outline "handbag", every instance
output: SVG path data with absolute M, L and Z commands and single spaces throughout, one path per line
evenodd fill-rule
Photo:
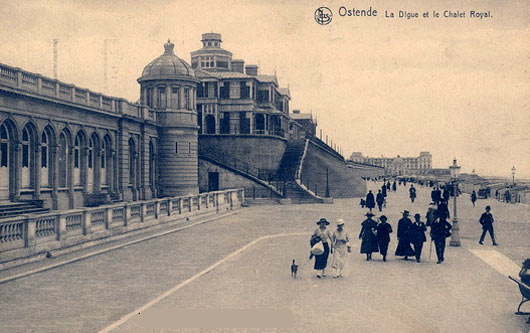
M 324 247 L 322 241 L 318 241 L 311 249 L 311 253 L 314 255 L 322 255 L 324 252 Z

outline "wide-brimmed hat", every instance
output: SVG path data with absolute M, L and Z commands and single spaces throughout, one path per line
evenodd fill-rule
M 320 220 L 315 223 L 318 225 L 323 224 L 327 225 L 331 224 L 324 218 L 321 218 Z
M 370 217 L 372 217 L 376 215 L 371 212 L 367 212 L 365 215 L 365 216 Z
M 408 210 L 404 210 L 402 213 L 402 214 L 407 215 L 409 215 L 409 211 Z
M 344 220 L 341 218 L 339 218 L 336 223 L 337 226 L 340 226 L 345 224 Z
M 387 217 L 385 215 L 381 215 L 379 218 L 380 220 L 387 221 Z

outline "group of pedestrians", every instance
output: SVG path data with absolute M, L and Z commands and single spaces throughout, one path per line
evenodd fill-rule
M 395 256 L 402 257 L 406 260 L 413 256 L 420 264 L 424 245 L 427 241 L 427 230 L 431 239 L 431 250 L 433 242 L 434 244 L 438 264 L 443 263 L 447 238 L 451 236 L 452 227 L 448 220 L 450 216 L 446 198 L 449 194 L 449 189 L 444 187 L 443 192 L 437 187 L 433 187 L 431 194 L 432 201 L 429 205 L 425 217 L 425 223 L 419 213 L 414 214 L 414 222 L 410 218 L 409 210 L 404 210 L 397 224 L 397 239 L 398 243 L 395 252 Z M 385 182 L 375 197 L 370 189 L 362 205 L 369 209 L 364 220 L 361 224 L 361 230 L 358 237 L 361 241 L 360 253 L 365 254 L 367 262 L 372 260 L 372 254 L 379 252 L 382 257 L 382 261 L 386 263 L 389 244 L 391 239 L 392 227 L 385 215 L 381 215 L 374 221 L 375 214 L 371 211 L 377 205 L 380 212 L 386 203 L 386 192 L 393 188 L 390 182 Z M 323 217 L 317 223 L 318 227 L 313 233 L 310 244 L 312 247 L 319 242 L 322 242 L 323 253 L 314 254 L 316 258 L 314 268 L 317 272 L 317 278 L 325 276 L 329 253 L 333 254 L 332 266 L 335 270 L 335 277 L 342 277 L 342 270 L 344 266 L 346 253 L 351 251 L 349 234 L 344 230 L 344 220 L 340 219 L 337 221 L 336 230 L 332 232 L 326 228 L 330 223 Z M 480 217 L 479 222 L 483 228 L 479 243 L 483 246 L 486 233 L 490 234 L 494 246 L 498 245 L 495 239 L 493 224 L 494 220 L 490 206 L 486 206 L 485 211 Z M 416 190 L 411 183 L 409 190 L 410 199 L 413 203 L 416 196 Z

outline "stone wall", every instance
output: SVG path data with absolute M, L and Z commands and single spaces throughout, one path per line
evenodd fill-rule
M 219 190 L 224 190 L 234 188 L 243 188 L 245 193 L 245 197 L 250 199 L 254 197 L 259 198 L 271 198 L 271 189 L 268 187 L 262 184 L 242 175 L 205 160 L 199 158 L 199 189 L 201 193 L 209 191 L 208 180 L 208 172 L 219 172 Z M 272 192 L 272 197 L 276 199 L 280 197 L 274 192 Z
M 326 169 L 328 170 L 330 197 L 337 198 L 357 197 L 366 195 L 366 185 L 358 170 L 349 168 L 345 162 L 316 145 L 310 142 L 303 161 L 302 170 L 302 183 L 319 196 L 324 197 L 326 188 Z
M 238 165 L 242 165 L 241 169 L 246 168 L 245 163 L 249 167 L 254 169 L 277 170 L 286 148 L 286 140 L 282 138 L 274 136 L 256 135 L 199 135 L 199 155 L 204 154 L 212 159 L 217 160 L 231 166 Z

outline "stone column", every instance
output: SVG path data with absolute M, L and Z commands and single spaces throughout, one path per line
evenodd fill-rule
M 69 207 L 70 209 L 74 208 L 74 179 L 73 174 L 74 170 L 73 150 L 73 146 L 69 146 L 68 149 L 67 155 L 65 156 L 67 159 L 67 175 L 66 173 L 67 179 L 67 184 L 68 190 L 67 190 L 69 201 Z
M 35 200 L 39 200 L 40 196 L 40 187 L 41 159 L 41 153 L 42 153 L 40 144 L 35 144 L 34 149 L 34 158 L 32 162 L 34 170 L 32 177 L 33 179 L 33 199 Z
M 59 170 L 58 165 L 59 165 L 58 160 L 58 150 L 59 146 L 55 144 L 49 147 L 51 150 L 51 154 L 52 158 L 48 165 L 48 172 L 52 171 L 51 179 L 51 183 L 52 191 L 51 195 L 52 203 L 52 209 L 58 209 L 58 170 Z
M 93 173 L 94 171 L 93 180 L 93 193 L 99 193 L 101 190 L 100 167 L 101 169 L 101 151 L 100 147 L 93 147 L 95 154 L 94 153 L 93 168 Z
M 12 164 L 13 169 L 14 173 L 14 189 L 12 193 L 12 200 L 15 201 L 19 199 L 20 195 L 22 175 L 22 169 L 21 165 L 22 165 L 21 143 L 17 141 L 12 143 L 13 149 L 13 158 L 14 160 Z
M 85 146 L 80 149 L 81 156 L 80 161 L 80 169 L 81 167 L 80 174 L 81 182 L 83 194 L 86 195 L 86 194 L 88 190 L 88 161 L 87 157 L 88 153 L 88 148 Z

